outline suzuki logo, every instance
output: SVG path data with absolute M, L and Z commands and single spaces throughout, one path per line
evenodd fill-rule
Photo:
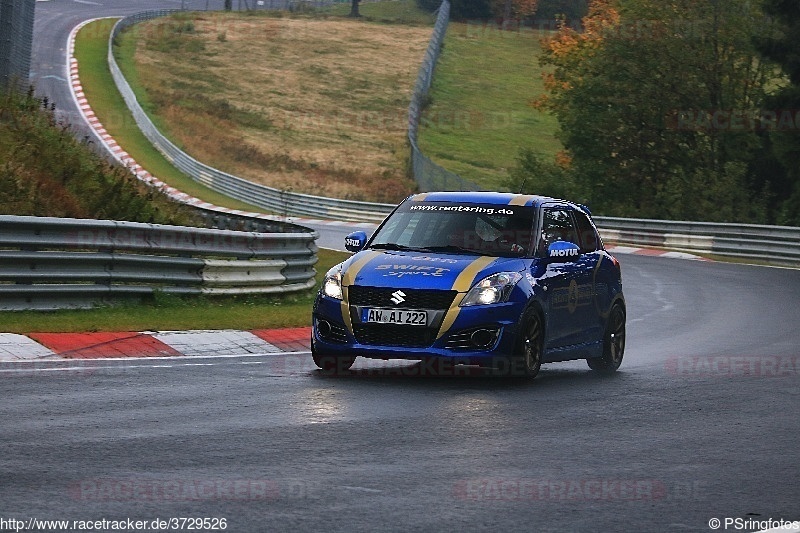
M 405 302 L 406 298 L 406 294 L 399 290 L 392 293 L 392 296 L 391 301 L 396 304 L 399 304 Z

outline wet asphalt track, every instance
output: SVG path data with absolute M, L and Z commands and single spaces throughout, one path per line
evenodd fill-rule
M 54 363 L 45 370 L 2 371 L 1 492 L 0 516 L 75 519 L 145 519 L 193 516 L 226 518 L 231 531 L 303 530 L 332 531 L 528 530 L 533 531 L 710 531 L 706 524 L 711 517 L 799 519 L 800 483 L 797 476 L 800 393 L 798 360 L 800 275 L 797 271 L 631 256 L 622 257 L 630 317 L 627 353 L 620 373 L 609 378 L 596 377 L 582 362 L 547 365 L 534 382 L 500 380 L 479 375 L 436 376 L 414 364 L 359 361 L 353 373 L 335 378 L 316 372 L 307 353 L 219 359 Z
M 314 368 L 307 353 L 219 359 L 44 363 L 35 370 L 10 364 L 0 368 L 0 495 L 0 518 L 88 520 L 226 518 L 227 531 L 414 531 L 453 530 L 613 532 L 709 531 L 710 518 L 799 519 L 800 347 L 800 271 L 621 255 L 629 315 L 628 344 L 621 372 L 609 378 L 596 377 L 582 362 L 547 365 L 534 382 L 495 379 L 479 375 L 431 375 L 430 369 L 408 363 L 358 362 L 353 373 L 338 377 L 322 376 Z M 130 13 L 155 2 L 101 2 L 104 6 L 54 0 L 37 4 L 38 18 L 60 28 L 86 16 L 100 16 L 109 5 Z

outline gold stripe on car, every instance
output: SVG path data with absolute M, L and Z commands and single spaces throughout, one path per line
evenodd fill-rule
M 488 256 L 482 256 L 475 260 L 462 271 L 453 283 L 452 290 L 456 290 L 458 293 L 447 312 L 441 325 L 437 339 L 442 337 L 446 333 L 456 320 L 460 311 L 460 304 L 466 294 L 470 289 L 474 280 L 475 276 L 497 258 Z

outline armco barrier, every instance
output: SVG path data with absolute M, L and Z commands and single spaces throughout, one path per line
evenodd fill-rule
M 751 259 L 777 265 L 796 266 L 800 265 L 800 227 L 772 226 L 729 223 L 719 223 L 638 219 L 630 219 L 598 216 L 594 218 L 604 240 L 621 244 L 656 247 L 699 254 L 708 254 L 724 257 Z
M 619 244 L 660 247 L 689 252 L 758 260 L 775 264 L 796 266 L 800 264 L 800 228 L 736 224 L 682 222 L 604 217 L 597 216 L 595 220 L 605 240 Z M 196 161 L 181 151 L 160 134 L 141 108 L 113 58 L 109 44 L 109 63 L 116 83 L 146 136 L 171 160 L 186 173 L 215 190 L 284 215 L 295 215 L 344 220 L 379 222 L 391 211 L 393 205 L 350 201 L 286 192 L 252 183 L 209 167 Z M 447 24 L 449 3 L 445 0 L 441 7 L 434 36 L 420 71 L 415 94 L 421 89 L 423 97 L 429 86 L 434 63 Z M 431 181 L 430 185 L 442 189 L 479 189 L 454 180 L 447 171 L 436 165 L 417 150 L 416 164 L 431 164 L 424 173 L 442 172 L 442 176 Z M 139 21 L 166 15 L 166 11 L 144 13 L 121 20 L 112 32 L 112 40 L 121 29 Z M 412 119 L 421 109 L 422 100 L 414 100 L 409 111 L 409 135 L 416 140 L 416 130 Z
M 140 22 L 169 15 L 177 10 L 153 10 L 139 13 L 122 19 L 113 28 L 109 41 L 108 60 L 110 70 L 117 86 L 141 131 L 148 139 L 172 164 L 195 180 L 218 192 L 278 214 L 308 216 L 368 222 L 380 222 L 391 209 L 391 205 L 347 200 L 339 200 L 285 191 L 250 182 L 200 162 L 183 152 L 159 131 L 141 107 L 133 91 L 121 71 L 114 57 L 112 44 L 120 32 Z M 464 179 L 442 167 L 423 154 L 417 145 L 417 133 L 422 110 L 449 21 L 450 3 L 444 0 L 439 9 L 434 29 L 419 72 L 408 110 L 408 137 L 411 149 L 411 166 L 413 176 L 420 191 L 445 190 L 481 190 L 480 186 Z
M 315 285 L 316 246 L 314 233 L 261 233 L 110 221 L 0 215 L 0 310 L 47 309 L 86 307 L 125 296 L 151 295 L 156 291 L 175 294 L 268 294 L 307 290 Z
M 157 130 L 138 102 L 133 91 L 123 75 L 113 55 L 113 41 L 121 31 L 139 22 L 172 14 L 174 10 L 158 10 L 144 12 L 124 18 L 117 22 L 110 36 L 108 55 L 108 61 L 111 72 L 117 86 L 141 131 L 156 148 L 175 166 L 190 177 L 216 191 L 245 202 L 281 215 L 295 215 L 369 222 L 380 222 L 392 207 L 391 205 L 345 200 L 336 200 L 304 194 L 293 193 L 253 183 L 209 166 L 198 161 L 182 151 Z

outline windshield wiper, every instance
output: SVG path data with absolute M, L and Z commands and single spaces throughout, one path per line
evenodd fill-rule
M 427 248 L 427 251 L 445 253 L 458 253 L 474 255 L 480 255 L 494 257 L 519 257 L 524 255 L 524 248 L 517 251 L 493 249 L 479 250 L 453 245 L 446 245 L 442 246 L 434 246 Z
M 474 249 L 472 249 L 454 245 L 443 245 L 441 246 L 432 246 L 425 249 L 428 251 L 434 252 L 455 253 L 467 253 L 473 255 L 481 255 L 481 252 Z
M 405 251 L 424 252 L 431 251 L 427 248 L 411 247 L 394 243 L 379 243 L 370 245 L 370 249 L 378 249 L 400 251 Z

